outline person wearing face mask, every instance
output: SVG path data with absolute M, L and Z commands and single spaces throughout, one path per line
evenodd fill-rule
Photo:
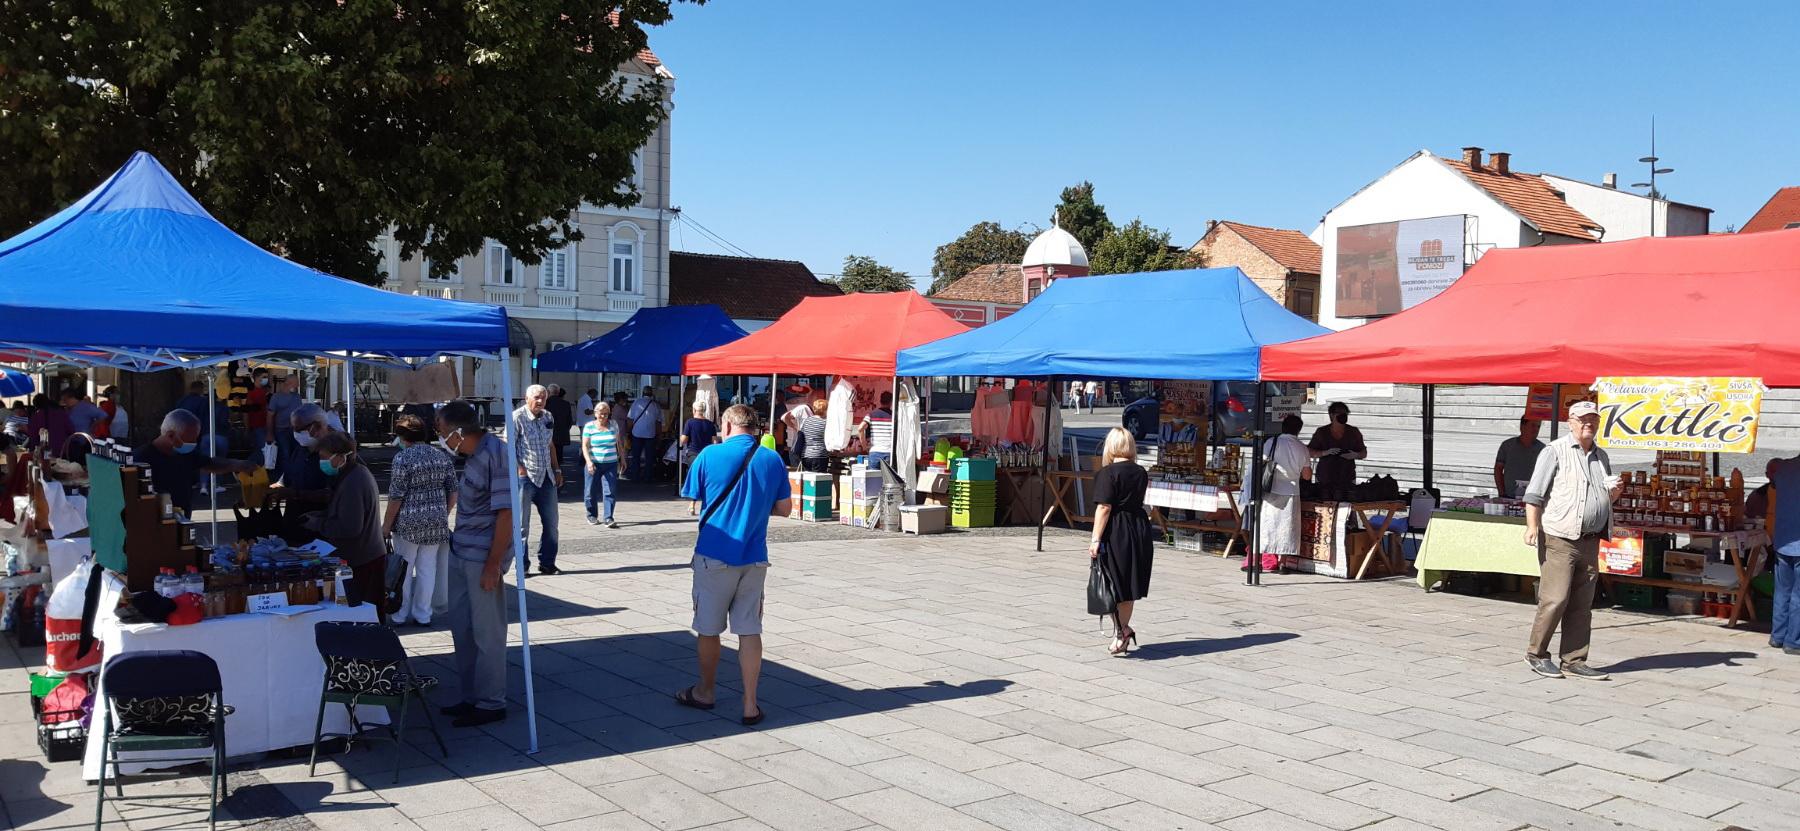
M 334 429 L 330 414 L 317 404 L 307 403 L 296 409 L 289 420 L 296 443 L 296 449 L 279 463 L 279 476 L 269 492 L 268 500 L 283 505 L 288 532 L 307 532 L 300 520 L 306 513 L 323 509 L 330 500 L 332 483 L 321 469 L 317 443 Z
M 378 512 L 379 492 L 373 475 L 359 457 L 354 441 L 344 432 L 328 431 L 316 441 L 317 465 L 323 475 L 334 481 L 325 510 L 307 513 L 302 521 L 306 528 L 335 547 L 335 554 L 351 566 L 358 593 L 363 600 L 376 603 L 379 619 L 386 620 L 384 596 L 387 547 L 382 534 L 383 524 Z
M 454 718 L 453 727 L 471 727 L 503 720 L 506 716 L 507 680 L 507 624 L 503 574 L 514 544 L 511 474 L 515 461 L 507 443 L 483 430 L 473 405 L 461 400 L 447 403 L 438 413 L 437 428 L 444 447 L 464 460 L 458 482 L 455 523 L 451 535 L 449 569 L 449 616 L 455 666 L 461 683 L 458 703 L 442 708 L 441 713 Z
M 210 454 L 198 452 L 201 427 L 200 420 L 187 410 L 176 409 L 169 412 L 162 420 L 157 437 L 146 446 L 135 450 L 150 468 L 154 491 L 168 496 L 172 505 L 190 516 L 201 473 L 222 474 L 253 471 L 257 466 L 252 463 L 213 458 Z
M 1342 402 L 1332 402 L 1328 408 L 1329 424 L 1316 430 L 1307 446 L 1311 456 L 1318 460 L 1314 474 L 1316 482 L 1326 499 L 1345 499 L 1356 482 L 1356 461 L 1367 457 L 1367 448 L 1360 430 L 1348 424 L 1349 408 Z

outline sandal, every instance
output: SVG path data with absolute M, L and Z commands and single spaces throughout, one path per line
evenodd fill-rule
M 681 706 L 704 710 L 713 710 L 717 702 L 703 702 L 697 699 L 694 694 L 694 685 L 675 694 L 675 701 Z
M 741 724 L 745 726 L 754 726 L 761 723 L 764 719 L 766 712 L 759 710 L 755 716 L 745 715 L 741 717 Z

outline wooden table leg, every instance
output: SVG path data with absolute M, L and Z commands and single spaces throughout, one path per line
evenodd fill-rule
M 1740 538 L 1734 536 L 1725 538 L 1730 540 L 1729 548 L 1738 578 L 1738 586 L 1735 592 L 1731 616 L 1728 621 L 1728 627 L 1735 627 L 1747 611 L 1750 620 L 1754 622 L 1758 621 L 1754 606 L 1748 602 L 1752 588 L 1750 584 L 1750 577 L 1759 558 L 1752 554 L 1750 564 L 1746 564 Z

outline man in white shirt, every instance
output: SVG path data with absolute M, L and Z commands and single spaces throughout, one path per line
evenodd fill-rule
M 1090 380 L 1086 384 L 1084 389 L 1088 413 L 1093 413 L 1101 388 L 1099 382 Z
M 653 397 L 653 387 L 645 386 L 640 397 L 633 402 L 626 415 L 626 420 L 631 426 L 632 440 L 630 450 L 632 460 L 630 478 L 635 481 L 648 481 L 652 479 L 656 460 L 657 440 L 662 420 L 662 409 Z
M 595 418 L 593 412 L 597 402 L 598 393 L 596 389 L 591 388 L 578 399 L 576 406 L 577 411 L 575 417 L 577 433 Z

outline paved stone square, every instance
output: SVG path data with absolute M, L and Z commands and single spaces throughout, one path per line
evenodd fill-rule
M 1313 576 L 1269 576 L 1261 588 L 1244 587 L 1236 561 L 1160 548 L 1150 598 L 1140 604 L 1141 649 L 1127 659 L 1106 656 L 1107 635 L 1084 611 L 1085 535 L 1053 529 L 1039 554 L 1025 528 L 908 538 L 776 519 L 768 601 L 763 726 L 745 730 L 732 689 L 712 713 L 677 707 L 670 694 L 694 681 L 687 564 L 692 531 L 686 503 L 630 487 L 617 531 L 588 527 L 576 502 L 563 504 L 564 575 L 528 580 L 541 751 L 527 756 L 521 660 L 515 648 L 512 715 L 498 726 L 445 731 L 452 754 L 443 760 L 423 729 L 413 730 L 397 785 L 387 745 L 332 758 L 309 778 L 304 756 L 239 761 L 220 826 L 276 829 L 864 829 L 1272 829 L 1763 829 L 1800 829 L 1800 661 L 1768 650 L 1765 636 L 1700 623 L 1610 611 L 1596 615 L 1595 663 L 1616 675 L 1609 684 L 1534 678 L 1521 661 L 1531 608 L 1518 602 L 1424 593 L 1405 581 L 1352 583 Z M 42 654 L 0 654 L 0 801 L 12 828 L 91 828 L 95 801 L 75 762 L 44 766 L 31 734 L 24 673 Z M 131 799 L 107 808 L 111 829 L 205 828 L 204 802 Z M 421 668 L 455 684 L 446 660 L 451 640 L 442 628 L 402 630 Z M 128 786 L 127 796 L 203 788 L 205 779 Z

